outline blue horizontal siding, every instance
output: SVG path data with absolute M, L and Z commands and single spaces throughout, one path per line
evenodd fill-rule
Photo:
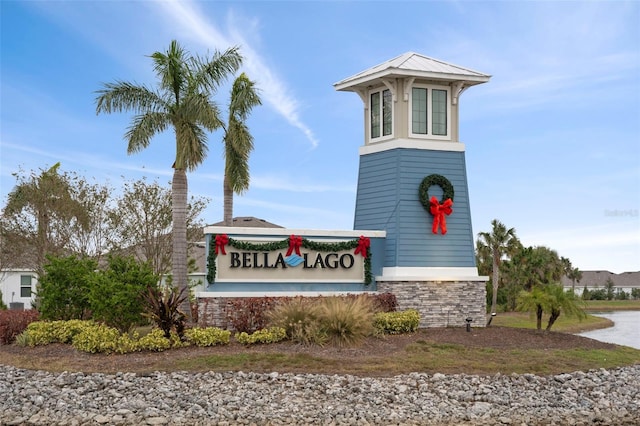
M 464 152 L 420 150 L 400 148 L 361 156 L 357 190 L 354 229 L 387 230 L 384 267 L 475 267 L 474 239 L 472 230 Z M 433 216 L 421 205 L 418 189 L 423 179 L 430 174 L 443 174 L 452 184 L 455 190 L 453 213 L 445 218 L 449 232 L 445 235 L 431 233 Z M 429 194 L 441 199 L 442 191 L 437 187 L 431 187 Z

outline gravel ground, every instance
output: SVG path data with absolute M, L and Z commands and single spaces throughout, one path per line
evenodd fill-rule
M 508 425 L 640 425 L 640 365 L 610 370 L 597 370 L 550 376 L 522 374 L 483 376 L 475 375 L 411 374 L 379 378 L 333 375 L 263 373 L 193 373 L 183 372 L 142 374 L 130 373 L 103 374 L 99 373 L 51 373 L 0 365 L 0 425 L 163 425 L 277 425 L 290 424 L 329 425 L 433 425 L 437 424 Z

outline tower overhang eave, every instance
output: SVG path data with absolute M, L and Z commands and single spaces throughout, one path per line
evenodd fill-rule
M 491 76 L 482 74 L 474 75 L 434 72 L 396 69 L 394 70 L 384 70 L 377 73 L 360 76 L 355 76 L 338 82 L 333 85 L 336 91 L 353 91 L 357 92 L 369 88 L 378 86 L 383 84 L 384 80 L 390 80 L 398 78 L 412 78 L 434 82 L 447 84 L 458 83 L 465 87 L 468 87 L 488 82 Z

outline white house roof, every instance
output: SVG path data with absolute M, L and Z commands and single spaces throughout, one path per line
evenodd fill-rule
M 351 91 L 359 87 L 365 87 L 384 78 L 397 78 L 412 77 L 449 82 L 463 82 L 466 87 L 487 82 L 492 76 L 466 68 L 412 52 L 408 52 L 333 84 L 336 90 Z

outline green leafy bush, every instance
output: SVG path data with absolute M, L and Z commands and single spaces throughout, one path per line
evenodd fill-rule
M 141 302 L 141 298 L 147 287 L 157 285 L 158 279 L 149 264 L 137 262 L 132 256 L 127 258 L 116 256 L 109 256 L 107 269 L 93 273 L 89 281 L 89 303 L 95 320 L 104 322 L 122 332 L 127 332 L 134 326 L 143 323 L 144 306 Z
M 97 267 L 97 263 L 90 259 L 79 259 L 75 256 L 63 257 L 57 257 L 47 256 L 47 262 L 44 266 L 44 273 L 39 280 L 36 302 L 42 319 L 55 320 L 88 319 L 91 311 L 89 301 L 90 279 Z
M 398 334 L 416 331 L 419 325 L 420 317 L 419 312 L 413 309 L 399 312 L 381 312 L 374 315 L 374 326 L 380 333 L 387 334 Z
M 140 350 L 159 351 L 163 351 L 172 348 L 172 343 L 170 338 L 166 338 L 163 330 L 157 329 L 153 329 L 150 333 L 140 338 L 137 342 L 137 349 Z
M 236 333 L 235 338 L 239 343 L 247 345 L 259 343 L 263 344 L 272 343 L 276 343 L 285 339 L 287 336 L 286 330 L 281 327 L 269 327 L 269 328 L 258 330 L 251 334 L 244 332 Z
M 229 344 L 231 332 L 227 330 L 223 330 L 217 327 L 195 328 L 187 329 L 185 332 L 185 337 L 191 342 L 200 347 L 220 345 Z
M 83 330 L 72 339 L 72 346 L 76 349 L 80 351 L 92 353 L 110 353 L 117 352 L 119 339 L 121 334 L 116 328 L 108 326 L 104 324 L 95 324 L 94 326 L 88 327 Z
M 93 327 L 96 325 L 93 321 L 87 320 L 76 320 L 60 321 L 40 321 L 32 322 L 21 335 L 20 342 L 21 345 L 35 346 L 44 345 L 52 343 L 71 343 L 74 337 L 85 329 Z

